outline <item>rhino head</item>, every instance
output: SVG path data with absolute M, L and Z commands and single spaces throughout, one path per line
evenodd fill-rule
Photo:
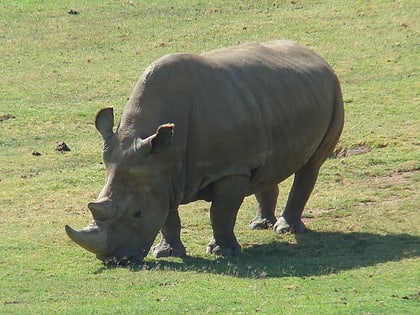
M 93 222 L 81 230 L 75 230 L 66 225 L 65 229 L 67 234 L 72 240 L 85 249 L 95 254 L 100 260 L 121 262 L 128 261 L 141 261 L 147 254 L 157 234 L 163 225 L 169 212 L 170 192 L 170 185 L 167 174 L 169 165 L 163 153 L 172 139 L 174 124 L 161 125 L 154 134 L 144 139 L 136 136 L 135 128 L 127 128 L 113 132 L 114 120 L 112 108 L 104 108 L 97 114 L 95 124 L 104 139 L 103 159 L 107 170 L 106 182 L 96 201 L 87 205 L 93 216 Z

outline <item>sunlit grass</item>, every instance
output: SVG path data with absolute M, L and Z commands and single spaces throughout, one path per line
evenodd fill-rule
M 417 1 L 217 1 L 205 2 L 180 0 L 174 1 L 14 1 L 2 0 L 0 4 L 0 116 L 9 114 L 15 117 L 0 121 L 0 314 L 52 313 L 75 314 L 203 313 L 214 314 L 284 313 L 293 314 L 415 314 L 419 305 L 419 212 L 420 120 L 418 32 L 420 28 Z M 147 256 L 144 264 L 123 268 L 108 267 L 69 240 L 63 230 L 64 223 L 83 228 L 91 219 L 86 203 L 95 199 L 103 184 L 105 174 L 101 159 L 102 138 L 93 127 L 94 114 L 102 107 L 113 106 L 118 120 L 132 88 L 143 69 L 156 58 L 171 52 L 199 52 L 252 41 L 264 41 L 286 37 L 309 46 L 327 59 L 341 79 L 346 111 L 346 124 L 336 152 L 366 147 L 370 151 L 363 154 L 331 159 L 325 163 L 303 217 L 309 231 L 303 234 L 279 236 L 270 231 L 249 231 L 248 222 L 254 215 L 256 204 L 254 197 L 247 197 L 239 213 L 235 231 L 243 250 L 243 256 L 223 259 L 205 255 L 205 247 L 211 236 L 208 213 L 209 203 L 199 202 L 181 207 L 182 235 L 188 254 L 186 259 L 167 258 L 159 261 Z M 281 184 L 277 212 L 281 214 L 291 183 L 290 179 Z M 64 141 L 72 151 L 61 153 L 54 149 Z M 76 15 L 67 14 L 70 9 L 77 11 Z

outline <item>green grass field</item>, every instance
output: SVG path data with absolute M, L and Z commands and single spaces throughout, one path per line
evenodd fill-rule
M 322 314 L 417 314 L 420 308 L 420 96 L 420 18 L 420 6 L 417 0 L 342 1 L 338 0 L 312 1 L 297 0 L 225 1 L 150 0 L 134 1 L 68 1 L 0 0 L 0 314 Z M 104 183 L 105 170 L 101 162 L 102 139 L 93 126 L 94 114 L 103 107 L 113 106 L 118 120 L 134 84 L 146 66 L 159 57 L 171 52 L 200 52 L 253 41 L 266 41 L 281 38 L 291 39 L 313 48 L 333 66 L 342 84 L 346 113 L 346 124 L 334 158 L 326 162 L 303 216 L 309 232 L 296 235 L 277 235 L 270 231 L 250 231 L 247 222 L 253 217 L 256 205 L 253 196 L 246 199 L 239 213 L 235 231 L 244 251 L 242 257 L 218 258 L 204 254 L 211 235 L 207 202 L 197 202 L 181 207 L 182 236 L 189 257 L 154 260 L 149 253 L 143 264 L 129 268 L 108 267 L 66 237 L 64 224 L 82 228 L 92 219 L 85 204 L 95 199 Z M 281 212 L 291 183 L 290 179 L 282 183 L 277 212 Z M 55 147 L 64 141 L 70 148 L 71 152 L 57 152 Z

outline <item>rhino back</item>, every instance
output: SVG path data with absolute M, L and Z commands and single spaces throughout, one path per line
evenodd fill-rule
M 121 123 L 128 135 L 146 136 L 153 132 L 160 123 L 175 122 L 175 136 L 166 156 L 174 163 L 174 181 L 178 187 L 181 202 L 189 202 L 202 197 L 202 193 L 211 182 L 228 175 L 241 174 L 251 177 L 249 193 L 253 193 L 263 186 L 279 182 L 301 168 L 312 156 L 326 134 L 332 116 L 335 96 L 339 87 L 336 77 L 325 61 L 308 49 L 288 41 L 279 41 L 261 44 L 250 44 L 232 48 L 218 50 L 198 56 L 182 54 L 166 56 L 155 63 L 143 74 L 132 94 L 124 112 Z

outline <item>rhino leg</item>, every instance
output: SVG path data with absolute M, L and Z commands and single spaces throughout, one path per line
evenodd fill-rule
M 303 168 L 295 173 L 294 180 L 285 209 L 280 217 L 275 224 L 274 227 L 275 232 L 280 233 L 291 233 L 302 232 L 305 230 L 305 226 L 301 219 L 302 213 L 308 199 L 315 185 L 319 171 L 319 166 L 315 166 L 308 164 Z
M 223 178 L 212 184 L 211 191 L 212 204 L 210 211 L 210 216 L 213 232 L 213 238 L 207 247 L 207 253 L 223 256 L 234 256 L 241 253 L 241 247 L 237 241 L 233 231 L 236 220 L 237 213 L 246 193 L 249 182 L 249 178 L 242 175 L 236 175 Z
M 180 239 L 180 233 L 181 227 L 179 215 L 177 210 L 173 210 L 168 212 L 169 213 L 165 223 L 161 231 L 162 238 L 158 245 L 153 248 L 153 256 L 156 258 L 173 256 L 176 257 L 184 257 L 186 254 L 186 250 Z
M 258 204 L 256 215 L 250 222 L 250 228 L 253 229 L 259 229 L 257 230 L 272 228 L 276 222 L 275 209 L 279 192 L 278 186 L 276 185 L 255 194 Z

